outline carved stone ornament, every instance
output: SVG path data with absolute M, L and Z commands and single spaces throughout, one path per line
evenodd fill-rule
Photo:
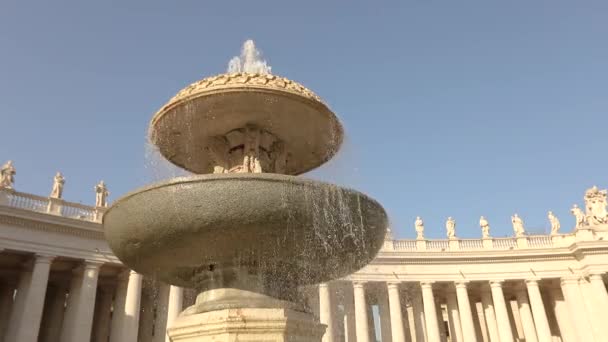
M 608 223 L 607 198 L 608 190 L 599 190 L 595 185 L 593 187 L 587 190 L 584 197 L 586 213 L 585 214 L 585 218 L 588 225 L 597 225 L 604 224 Z

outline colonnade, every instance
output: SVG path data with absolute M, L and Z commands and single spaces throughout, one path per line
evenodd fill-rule
M 414 342 L 418 341 L 445 342 L 510 342 L 514 341 L 547 342 L 608 341 L 608 325 L 604 322 L 608 314 L 608 293 L 601 272 L 584 277 L 575 276 L 547 279 L 536 279 L 473 281 L 429 281 L 413 282 L 339 281 L 319 285 L 317 308 L 320 321 L 329 326 L 322 342 L 365 342 L 376 341 L 379 335 L 381 342 Z M 349 312 L 350 307 L 355 313 Z
M 71 270 L 69 279 L 51 277 L 54 256 L 38 254 L 32 257 L 24 267 L 19 269 L 12 282 L 7 276 L 0 278 L 0 342 L 133 342 L 138 341 L 157 342 L 169 341 L 165 336 L 166 325 L 153 327 L 149 332 L 144 323 L 153 325 L 157 322 L 170 323 L 182 310 L 184 289 L 170 285 L 162 296 L 166 297 L 165 305 L 159 308 L 156 303 L 142 302 L 144 280 L 142 276 L 134 271 L 124 270 L 114 277 L 100 282 L 100 269 L 103 264 L 97 261 L 84 260 Z M 140 315 L 153 312 L 153 317 L 147 317 L 146 322 L 140 322 Z

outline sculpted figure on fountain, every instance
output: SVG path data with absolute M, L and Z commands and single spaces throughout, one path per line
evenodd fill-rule
M 514 214 L 511 218 L 512 223 L 514 232 L 516 237 L 521 237 L 525 235 L 525 233 L 523 221 L 518 215 L 519 214 Z
M 417 239 L 421 239 L 420 240 L 424 239 L 424 223 L 420 216 L 417 216 L 417 217 L 415 221 L 415 228 L 417 235 Z
M 559 233 L 559 230 L 561 226 L 560 223 L 559 219 L 551 212 L 553 211 L 549 211 L 548 214 L 548 218 L 550 222 L 551 228 L 551 235 L 554 235 Z
M 49 197 L 54 198 L 61 199 L 65 182 L 64 178 L 60 172 L 57 172 L 55 176 L 51 193 Z
M 583 227 L 586 223 L 585 216 L 581 209 L 575 204 L 574 204 L 570 211 L 575 217 L 575 228 L 578 229 Z
M 607 199 L 608 190 L 599 190 L 597 186 L 593 186 L 593 187 L 587 190 L 584 197 L 586 210 L 585 217 L 586 223 L 589 225 L 595 225 L 608 224 Z
M 490 228 L 489 223 L 485 217 L 481 215 L 480 219 L 479 224 L 482 231 L 482 238 L 490 238 L 489 230 Z
M 95 206 L 98 207 L 107 207 L 108 203 L 107 202 L 107 197 L 109 196 L 109 192 L 103 180 L 97 184 L 95 188 L 96 196 L 96 202 Z
M 453 239 L 456 238 L 455 235 L 455 227 L 456 223 L 454 219 L 452 217 L 448 217 L 447 221 L 446 222 L 446 228 L 447 236 L 449 239 Z
M 0 188 L 11 189 L 13 189 L 14 181 L 14 177 L 16 173 L 16 170 L 11 160 L 10 160 L 5 164 L 4 164 L 0 170 Z

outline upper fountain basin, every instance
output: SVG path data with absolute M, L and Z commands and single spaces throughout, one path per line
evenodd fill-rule
M 102 219 L 107 240 L 117 257 L 132 269 L 174 285 L 203 289 L 232 287 L 247 288 L 254 277 L 258 291 L 281 298 L 272 287 L 287 288 L 328 281 L 351 274 L 370 262 L 382 246 L 388 222 L 386 213 L 379 203 L 360 192 L 320 182 L 292 176 L 273 174 L 208 174 L 174 179 L 135 191 L 114 202 Z
M 252 125 L 270 133 L 284 142 L 288 158 L 285 173 L 292 175 L 300 174 L 316 168 L 328 160 L 338 151 L 343 139 L 343 128 L 334 113 L 311 91 L 296 82 L 275 75 L 236 73 L 219 75 L 201 80 L 183 89 L 155 114 L 151 121 L 149 128 L 149 140 L 158 147 L 161 154 L 175 165 L 197 174 L 212 173 L 214 166 L 213 153 L 208 153 L 212 146 L 214 137 L 221 137 L 233 130 Z

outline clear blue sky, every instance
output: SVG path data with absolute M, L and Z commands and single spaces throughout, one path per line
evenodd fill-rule
M 568 211 L 573 202 L 582 205 L 583 191 L 594 184 L 608 188 L 608 3 L 604 1 L 359 1 L 237 1 L 4 1 L 0 6 L 0 108 L 1 128 L 0 163 L 12 158 L 17 168 L 16 189 L 47 196 L 56 170 L 66 175 L 65 199 L 92 204 L 94 185 L 103 178 L 110 188 L 112 199 L 169 173 L 155 170 L 156 163 L 146 156 L 145 131 L 152 114 L 182 87 L 203 77 L 223 72 L 230 58 L 238 53 L 243 40 L 254 39 L 277 74 L 299 81 L 321 95 L 342 120 L 348 136 L 340 158 L 310 175 L 354 187 L 378 199 L 388 209 L 397 237 L 414 237 L 413 222 L 417 214 L 424 217 L 429 237 L 443 237 L 446 216 L 456 217 L 458 236 L 479 237 L 478 216 L 487 216 L 495 236 L 512 235 L 510 216 L 518 212 L 531 230 L 547 228 L 546 211 L 554 210 L 566 231 L 574 224 Z

